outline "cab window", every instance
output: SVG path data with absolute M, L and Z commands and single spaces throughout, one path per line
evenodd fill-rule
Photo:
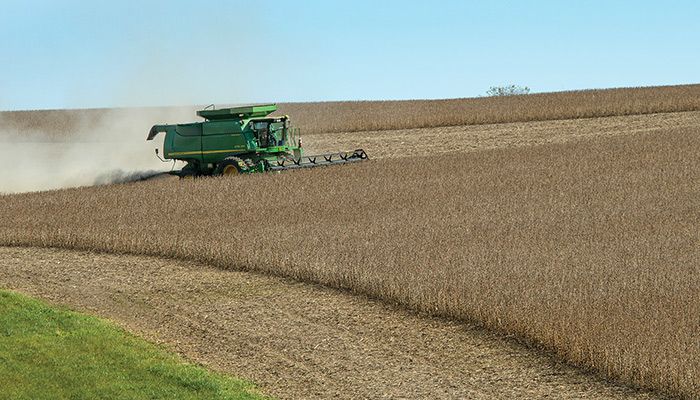
M 255 131 L 260 130 L 264 130 L 268 128 L 268 122 L 255 122 L 253 127 Z

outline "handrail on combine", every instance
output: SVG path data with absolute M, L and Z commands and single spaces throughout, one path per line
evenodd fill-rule
M 291 127 L 287 128 L 287 143 L 295 147 L 298 146 L 299 142 L 298 141 L 300 137 L 300 128 L 296 127 Z

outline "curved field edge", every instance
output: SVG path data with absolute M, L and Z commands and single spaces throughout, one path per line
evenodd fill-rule
M 304 134 L 337 133 L 455 126 L 620 116 L 691 111 L 700 111 L 700 84 L 687 85 L 589 90 L 532 94 L 532 95 L 428 100 L 373 101 L 346 101 L 279 104 L 278 114 L 288 114 Z M 143 136 L 151 124 L 185 122 L 196 120 L 195 112 L 200 106 L 174 107 L 18 111 L 0 112 L 0 132 L 16 135 L 31 140 L 65 140 L 93 131 L 106 132 L 133 133 L 134 126 L 143 126 Z M 113 141 L 119 138 L 106 136 L 100 140 Z M 41 134 L 38 139 L 32 135 Z
M 207 371 L 134 336 L 105 320 L 52 306 L 16 292 L 0 290 L 0 359 L 0 380 L 6 383 L 0 386 L 0 396 L 13 399 L 32 398 L 106 398 L 114 396 L 133 399 L 171 398 L 190 399 L 263 399 L 251 383 Z
M 567 365 L 550 355 L 528 349 L 516 342 L 460 321 L 429 317 L 378 301 L 329 288 L 256 273 L 226 270 L 198 263 L 150 257 L 36 248 L 0 247 L 0 284 L 55 303 L 107 317 L 126 329 L 152 341 L 163 344 L 189 359 L 226 374 L 245 377 L 257 383 L 262 391 L 279 398 L 376 398 L 378 393 L 387 398 L 466 398 L 483 399 L 506 398 L 551 399 L 659 399 L 659 394 L 618 385 Z
M 201 261 L 223 268 L 251 269 L 358 292 L 438 315 L 477 321 L 488 327 L 532 340 L 572 362 L 625 382 L 691 398 L 698 397 L 700 352 L 695 332 L 700 316 L 698 244 L 700 188 L 696 185 L 700 140 L 695 129 L 684 128 L 621 138 L 519 149 L 505 149 L 432 159 L 424 157 L 278 175 L 247 177 L 236 181 L 204 180 L 187 183 L 161 182 L 0 197 L 0 244 L 42 246 L 159 256 Z

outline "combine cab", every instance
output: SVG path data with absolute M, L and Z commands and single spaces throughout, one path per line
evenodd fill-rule
M 172 172 L 182 178 L 215 175 L 234 175 L 238 174 L 303 168 L 359 162 L 367 159 L 366 153 L 361 149 L 348 152 L 331 153 L 307 156 L 303 154 L 302 144 L 298 128 L 291 127 L 287 116 L 268 116 L 277 110 L 276 104 L 217 109 L 198 110 L 197 115 L 206 120 L 201 122 L 171 125 L 156 125 L 151 128 L 147 140 L 151 140 L 162 132 L 166 133 L 163 148 L 164 159 L 179 160 L 188 163 L 182 170 Z

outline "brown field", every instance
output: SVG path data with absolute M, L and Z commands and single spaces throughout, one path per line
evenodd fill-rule
M 373 159 L 386 158 L 418 157 L 429 155 L 434 157 L 443 155 L 487 150 L 572 142 L 582 140 L 662 131 L 668 129 L 693 129 L 700 126 L 700 112 L 680 112 L 674 113 L 653 114 L 572 120 L 560 120 L 481 125 L 395 130 L 356 132 L 352 134 L 340 134 L 328 133 L 315 135 L 305 143 L 307 152 L 328 152 L 340 149 L 354 149 L 361 146 L 368 152 Z
M 434 399 L 603 399 L 628 400 L 661 399 L 659 395 L 613 384 L 593 375 L 467 323 L 426 317 L 381 302 L 323 287 L 245 272 L 226 270 L 196 263 L 137 256 L 84 253 L 67 250 L 0 247 L 0 286 L 25 292 L 62 305 L 115 320 L 128 330 L 155 342 L 163 343 L 189 359 L 216 370 L 252 380 L 267 394 L 280 399 L 333 398 L 338 399 L 409 398 Z
M 431 127 L 491 124 L 500 123 L 584 118 L 700 110 L 700 84 L 677 86 L 577 91 L 535 94 L 531 95 L 438 100 L 306 103 L 281 104 L 280 112 L 292 116 L 305 133 L 342 132 L 405 129 Z
M 659 87 L 608 89 L 535 94 L 524 96 L 515 96 L 433 100 L 330 102 L 310 103 L 279 103 L 279 114 L 288 114 L 304 134 L 333 133 L 452 126 L 602 117 L 690 111 L 700 111 L 700 84 Z M 138 120 L 144 137 L 151 123 L 171 123 L 192 121 L 197 119 L 193 111 L 202 107 L 180 107 L 138 109 L 105 109 L 26 111 L 0 112 L 0 132 L 12 133 L 30 138 L 32 133 L 41 132 L 39 140 L 63 140 L 78 133 L 111 129 L 111 135 L 104 140 L 114 140 L 114 134 L 120 135 L 136 125 L 123 122 Z
M 396 131 L 385 136 L 398 145 L 382 155 L 382 141 L 372 141 L 379 132 L 353 136 L 359 148 L 364 140 L 384 158 L 353 166 L 228 179 L 204 179 L 192 182 L 163 181 L 0 197 L 0 245 L 37 246 L 168 257 L 202 262 L 225 269 L 252 270 L 345 289 L 436 315 L 472 321 L 549 349 L 569 361 L 622 381 L 695 399 L 700 391 L 700 209 L 698 112 L 578 121 L 539 122 L 473 127 Z M 348 135 L 319 136 L 319 148 L 343 143 Z M 631 102 L 618 104 L 620 113 L 645 112 Z M 358 116 L 356 127 L 370 127 Z M 682 102 L 694 96 L 668 97 Z M 695 85 L 672 90 L 699 90 Z

